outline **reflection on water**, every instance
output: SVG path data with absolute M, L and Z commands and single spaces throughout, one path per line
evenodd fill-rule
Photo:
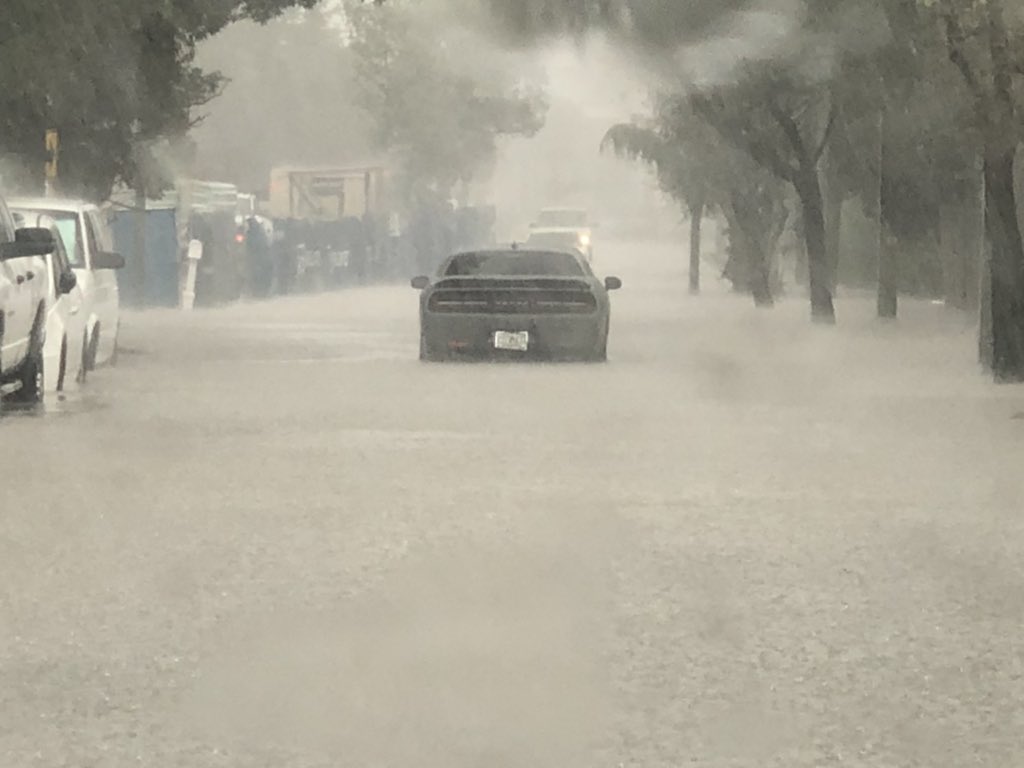
M 84 389 L 74 389 L 64 392 L 47 394 L 42 404 L 23 404 L 4 399 L 0 418 L 17 418 L 21 419 L 48 418 L 106 411 L 110 406 L 109 402 L 96 391 Z

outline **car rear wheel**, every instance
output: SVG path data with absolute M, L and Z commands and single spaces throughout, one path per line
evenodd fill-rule
M 86 370 L 90 371 L 95 370 L 97 363 L 99 347 L 101 328 L 97 325 L 92 333 L 87 347 L 86 364 Z
M 35 405 L 42 402 L 44 395 L 44 361 L 42 343 L 33 342 L 29 355 L 20 368 L 16 380 L 20 383 L 20 387 L 12 396 L 12 401 L 25 405 Z
M 420 361 L 427 362 L 440 362 L 443 358 L 429 343 L 425 334 L 421 333 L 420 338 L 419 357 Z
M 119 322 L 115 334 L 113 348 L 109 362 L 110 367 L 116 366 L 118 361 L 120 326 Z
M 608 334 L 607 329 L 602 336 L 598 344 L 586 357 L 589 362 L 602 363 L 607 361 L 607 354 Z
M 56 387 L 56 391 L 61 392 L 64 390 L 66 377 L 67 361 L 67 355 L 68 349 L 66 336 L 62 341 L 59 362 L 59 367 Z
M 83 331 L 82 344 L 81 350 L 82 349 L 79 372 L 76 381 L 81 384 L 86 381 L 88 370 L 88 354 L 89 346 L 87 333 Z

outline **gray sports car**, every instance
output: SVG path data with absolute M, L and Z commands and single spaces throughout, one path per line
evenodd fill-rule
M 610 312 L 608 292 L 622 287 L 617 276 L 599 280 L 579 252 L 521 249 L 514 246 L 508 249 L 489 249 L 454 254 L 443 263 L 434 278 L 423 276 L 412 279 L 412 286 L 420 290 L 420 359 L 432 361 L 471 356 L 494 358 L 539 358 L 602 361 L 606 359 Z

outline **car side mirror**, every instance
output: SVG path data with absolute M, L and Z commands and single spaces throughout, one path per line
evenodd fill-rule
M 620 289 L 622 286 L 622 282 L 620 278 L 612 276 L 606 277 L 604 283 L 606 290 L 611 291 Z
M 63 295 L 68 294 L 77 286 L 77 278 L 74 272 L 68 271 L 60 274 L 57 285 L 59 293 Z
M 46 228 L 20 228 L 15 231 L 15 241 L 0 244 L 0 260 L 51 255 L 56 249 L 56 244 L 52 232 Z
M 91 267 L 95 270 L 118 270 L 124 268 L 126 263 L 124 257 L 118 253 L 105 251 L 101 251 L 94 254 Z
M 430 286 L 430 278 L 426 276 L 417 276 L 411 279 L 411 286 L 418 290 L 423 290 Z

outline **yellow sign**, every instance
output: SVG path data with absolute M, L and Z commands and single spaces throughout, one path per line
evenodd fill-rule
M 58 165 L 60 141 L 59 134 L 56 130 L 47 130 L 45 140 L 45 145 L 48 157 L 46 164 L 46 175 L 48 179 L 55 179 L 58 174 Z

